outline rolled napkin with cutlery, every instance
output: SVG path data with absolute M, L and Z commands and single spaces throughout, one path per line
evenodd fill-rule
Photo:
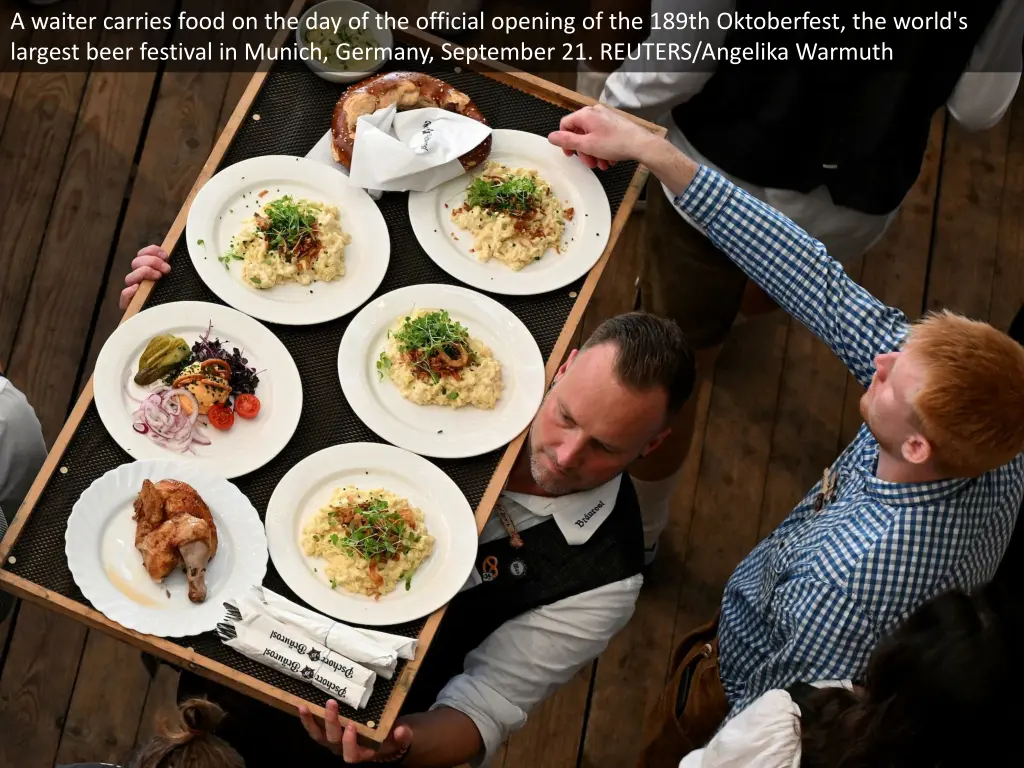
M 254 660 L 281 671 L 294 678 L 306 681 L 352 708 L 363 709 L 370 698 L 376 676 L 374 672 L 317 643 L 294 628 L 257 611 L 242 598 L 225 604 L 227 614 L 224 622 L 218 625 L 218 632 L 224 644 Z
M 432 107 L 398 111 L 396 105 L 392 104 L 367 115 L 360 116 L 357 121 L 349 177 L 355 183 L 368 190 L 401 191 L 427 191 L 466 172 L 459 158 L 479 145 L 491 134 L 491 128 L 484 123 L 448 110 Z
M 411 643 L 415 652 L 415 640 L 384 634 L 385 641 L 370 638 L 364 631 L 340 623 L 297 605 L 264 587 L 252 587 L 245 595 L 249 602 L 257 602 L 264 613 L 277 620 L 295 627 L 307 636 L 353 661 L 366 666 L 385 679 L 391 679 L 397 666 L 400 648 L 405 648 Z M 387 641 L 387 638 L 393 638 L 399 642 Z

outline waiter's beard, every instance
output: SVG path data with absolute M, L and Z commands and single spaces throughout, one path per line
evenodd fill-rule
M 563 479 L 555 477 L 542 466 L 537 454 L 531 451 L 530 462 L 531 475 L 535 483 L 545 491 L 555 496 L 567 495 L 583 489 L 575 482 L 568 478 Z
M 534 482 L 546 492 L 555 496 L 565 495 L 586 489 L 579 479 L 568 473 L 558 476 L 547 470 L 540 458 L 542 451 L 537 450 L 534 444 L 534 434 L 532 428 L 528 437 L 527 446 L 530 452 L 530 471 Z M 545 456 L 549 465 L 556 464 L 551 458 Z

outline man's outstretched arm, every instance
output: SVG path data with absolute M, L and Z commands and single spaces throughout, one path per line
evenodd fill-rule
M 868 385 L 874 371 L 874 356 L 897 349 L 909 328 L 904 313 L 883 304 L 846 274 L 841 265 L 828 254 L 824 246 L 786 217 L 706 167 L 697 165 L 671 144 L 601 106 L 585 108 L 563 119 L 560 131 L 551 134 L 550 141 L 569 153 L 575 151 L 589 168 L 601 161 L 614 162 L 631 159 L 646 165 L 674 194 L 677 209 L 702 229 L 706 236 L 782 307 L 830 346 L 862 384 Z

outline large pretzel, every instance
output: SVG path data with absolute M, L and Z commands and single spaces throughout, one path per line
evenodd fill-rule
M 378 109 L 397 103 L 399 110 L 427 107 L 436 107 L 455 112 L 487 124 L 487 120 L 468 96 L 439 79 L 422 73 L 408 72 L 392 72 L 371 77 L 348 88 L 341 96 L 334 109 L 332 124 L 332 153 L 335 160 L 350 169 L 357 121 L 360 116 L 371 114 Z M 464 168 L 468 170 L 482 163 L 490 153 L 492 139 L 489 135 L 482 143 L 459 158 Z

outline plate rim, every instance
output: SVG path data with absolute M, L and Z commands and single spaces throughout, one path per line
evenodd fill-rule
M 145 321 L 136 319 L 151 314 L 169 314 L 176 311 L 207 311 L 236 314 L 240 323 L 253 323 L 260 334 L 266 334 L 290 363 L 289 370 L 282 372 L 282 378 L 291 378 L 291 382 L 282 381 L 282 390 L 289 390 L 288 406 L 280 406 L 284 411 L 294 410 L 294 416 L 278 434 L 285 436 L 279 447 L 260 461 L 239 462 L 236 468 L 220 466 L 216 459 L 207 459 L 229 480 L 250 474 L 268 464 L 284 450 L 293 438 L 301 420 L 304 397 L 301 375 L 290 352 L 281 340 L 258 320 L 229 306 L 199 301 L 179 301 L 145 307 L 121 323 L 105 341 L 97 357 L 93 375 L 93 401 L 103 427 L 118 446 L 134 460 L 165 460 L 156 456 L 137 456 L 127 437 L 109 427 L 120 405 L 113 402 L 112 395 L 108 396 L 108 389 L 115 390 L 121 386 L 119 381 L 110 381 L 115 375 L 111 361 L 117 341 L 133 332 L 136 325 Z M 200 466 L 201 459 L 196 457 L 195 465 Z M 186 459 L 182 463 L 194 463 Z
M 199 190 L 189 207 L 185 229 L 185 245 L 194 269 L 206 288 L 227 305 L 256 319 L 273 324 L 300 327 L 318 325 L 337 320 L 359 310 L 376 293 L 386 276 L 390 264 L 392 247 L 390 231 L 379 207 L 366 190 L 352 183 L 348 176 L 339 169 L 305 156 L 270 154 L 246 158 L 223 168 L 210 177 Z M 376 269 L 367 285 L 373 285 L 372 289 L 346 309 L 346 303 L 330 302 L 323 305 L 329 308 L 310 319 L 295 318 L 288 309 L 294 305 L 282 304 L 279 311 L 267 311 L 263 308 L 275 306 L 272 299 L 259 296 L 255 307 L 242 308 L 221 295 L 207 278 L 206 267 L 201 264 L 206 254 L 200 253 L 196 238 L 191 236 L 197 226 L 198 218 L 205 213 L 204 200 L 217 191 L 219 184 L 224 184 L 231 174 L 238 174 L 253 166 L 278 162 L 288 167 L 304 168 L 308 171 L 321 172 L 366 201 L 373 209 L 374 226 L 379 225 L 383 238 L 373 237 L 374 249 L 382 240 L 381 252 L 374 251 L 373 258 L 369 260 L 369 267 Z
M 374 303 L 368 304 L 350 320 L 339 345 L 337 359 L 337 371 L 343 394 L 350 407 L 363 424 L 381 439 L 394 446 L 424 457 L 440 459 L 460 459 L 471 458 L 504 448 L 530 427 L 542 403 L 546 389 L 546 362 L 535 338 L 523 321 L 509 309 L 494 299 L 474 289 L 463 286 L 437 283 L 422 283 L 397 288 L 377 298 Z M 421 450 L 421 446 L 411 447 L 415 442 L 399 429 L 391 429 L 387 424 L 381 428 L 381 420 L 373 415 L 373 409 L 365 408 L 359 386 L 354 381 L 360 378 L 347 375 L 343 362 L 349 349 L 354 353 L 355 336 L 360 329 L 360 324 L 370 323 L 369 318 L 381 315 L 381 307 L 376 306 L 376 302 L 394 301 L 394 295 L 429 290 L 450 291 L 490 305 L 500 315 L 507 315 L 520 327 L 530 341 L 536 354 L 535 364 L 539 371 L 539 387 L 535 395 L 536 405 L 526 421 L 514 434 L 493 443 L 485 443 L 483 448 L 445 450 L 429 447 L 438 443 L 429 444 Z M 517 361 L 517 371 L 529 370 L 521 361 Z M 389 314 L 387 323 L 393 319 Z M 368 348 L 361 353 L 368 354 Z M 366 411 L 372 414 L 366 418 Z
M 204 601 L 188 621 L 189 612 L 179 611 L 166 612 L 163 616 L 151 616 L 145 621 L 132 620 L 132 615 L 145 618 L 148 614 L 121 612 L 122 604 L 104 605 L 94 600 L 96 584 L 104 570 L 101 558 L 92 565 L 99 566 L 91 571 L 85 562 L 87 548 L 80 546 L 82 539 L 77 539 L 78 546 L 72 547 L 72 536 L 85 522 L 91 511 L 102 507 L 87 503 L 92 495 L 103 493 L 104 487 L 118 481 L 116 475 L 138 473 L 143 477 L 158 474 L 167 476 L 182 475 L 191 486 L 198 476 L 203 483 L 222 486 L 226 495 L 235 497 L 231 514 L 252 519 L 238 522 L 261 548 L 263 558 L 237 557 L 236 568 L 245 573 L 252 568 L 251 578 L 258 576 L 258 585 L 265 579 L 269 560 L 269 547 L 264 526 L 254 505 L 240 489 L 226 478 L 198 467 L 166 459 L 141 459 L 123 463 L 99 476 L 81 493 L 73 506 L 65 527 L 65 554 L 72 579 L 93 610 L 128 630 L 157 637 L 174 638 L 189 637 L 213 630 L 223 620 L 222 601 Z M 96 528 L 97 536 L 102 545 L 102 528 Z M 200 618 L 209 612 L 209 618 Z
M 599 223 L 606 230 L 600 237 L 602 245 L 593 261 L 578 274 L 567 279 L 560 278 L 550 283 L 543 283 L 541 288 L 529 288 L 530 280 L 520 277 L 523 273 L 508 272 L 513 281 L 503 282 L 475 277 L 476 270 L 485 265 L 475 264 L 465 258 L 465 265 L 453 270 L 450 265 L 459 262 L 436 256 L 433 248 L 428 248 L 421 237 L 421 229 L 418 225 L 420 217 L 425 215 L 426 202 L 437 191 L 410 192 L 407 205 L 410 224 L 417 242 L 422 250 L 433 263 L 448 275 L 473 289 L 506 296 L 526 296 L 541 295 L 562 289 L 587 276 L 600 261 L 606 250 L 611 239 L 611 231 L 614 221 L 606 191 L 593 171 L 580 164 L 582 170 L 589 171 L 601 193 L 606 205 L 600 215 L 607 215 L 607 227 L 604 226 L 604 217 Z M 546 143 L 545 137 L 531 132 L 512 129 L 493 129 L 495 146 L 499 144 L 502 136 L 530 137 L 529 141 L 539 140 Z
M 275 487 L 268 502 L 265 517 L 269 557 L 281 579 L 295 595 L 315 610 L 337 620 L 363 626 L 386 627 L 420 620 L 449 603 L 462 589 L 472 573 L 479 545 L 479 537 L 474 509 L 454 479 L 430 460 L 411 451 L 389 444 L 362 441 L 338 444 L 326 447 L 305 457 L 288 470 Z M 295 517 L 303 511 L 289 506 L 290 486 L 304 481 L 308 488 L 324 478 L 309 479 L 310 468 L 329 459 L 335 469 L 344 469 L 345 460 L 362 464 L 375 461 L 374 454 L 379 455 L 381 467 L 390 458 L 401 456 L 403 460 L 419 466 L 440 485 L 446 486 L 453 499 L 461 500 L 468 523 L 472 528 L 472 549 L 453 547 L 448 558 L 463 557 L 466 561 L 466 572 L 450 595 L 428 601 L 420 598 L 409 613 L 398 618 L 376 619 L 371 615 L 345 616 L 326 604 L 335 596 L 325 587 L 314 592 L 306 590 L 304 584 L 297 585 L 290 578 L 293 568 L 308 568 L 290 530 Z M 295 559 L 287 558 L 290 549 L 300 553 Z M 289 528 L 288 535 L 276 536 L 275 532 Z M 446 562 L 443 567 L 447 569 L 452 566 Z

